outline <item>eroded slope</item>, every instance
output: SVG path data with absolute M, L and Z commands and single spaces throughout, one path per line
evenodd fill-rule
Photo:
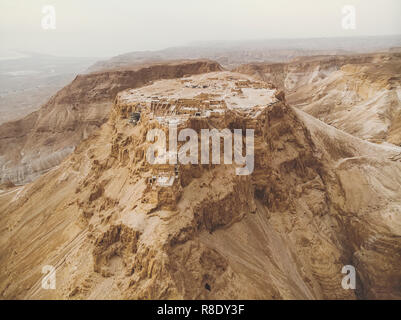
M 401 222 L 400 218 L 401 180 L 401 148 L 375 145 L 344 133 L 302 112 L 291 108 L 275 94 L 266 96 L 265 103 L 254 106 L 245 103 L 240 106 L 227 103 L 241 88 L 245 101 L 251 102 L 251 90 L 259 90 L 263 94 L 275 90 L 241 75 L 229 73 L 218 73 L 185 79 L 157 82 L 154 86 L 127 92 L 118 96 L 108 121 L 93 136 L 86 140 L 56 169 L 46 174 L 33 183 L 9 191 L 0 196 L 1 223 L 0 262 L 0 291 L 3 298 L 52 298 L 81 299 L 87 298 L 172 299 L 254 298 L 259 299 L 308 299 L 401 298 Z M 255 132 L 255 171 L 249 176 L 235 176 L 235 165 L 179 165 L 178 173 L 170 186 L 162 186 L 149 179 L 164 173 L 175 176 L 175 166 L 155 167 L 146 162 L 145 154 L 149 144 L 146 139 L 148 130 L 155 127 L 166 131 L 165 120 L 171 117 L 179 118 L 180 128 L 190 127 L 197 131 L 209 128 L 253 128 Z M 221 104 L 224 111 L 198 115 L 192 113 L 175 114 L 166 106 L 183 92 L 189 100 L 193 88 L 192 101 L 209 101 L 212 89 L 217 91 L 214 97 Z M 57 270 L 57 290 L 41 289 L 42 265 L 54 265 Z M 343 290 L 341 268 L 349 264 L 354 265 L 357 272 L 357 291 Z M 130 122 L 130 113 L 141 108 L 141 119 L 135 126 Z M 164 98 L 155 105 L 145 99 L 149 92 Z
M 401 141 L 400 129 L 401 95 L 401 53 L 393 53 L 373 54 L 349 56 L 329 56 L 306 58 L 300 58 L 288 64 L 253 64 L 241 66 L 237 71 L 254 75 L 261 79 L 274 83 L 285 91 L 288 103 L 301 109 L 329 124 L 363 139 L 378 143 L 387 142 L 400 145 Z
M 165 62 L 160 64 L 149 64 L 126 70 L 109 70 L 101 72 L 79 75 L 67 86 L 61 90 L 37 111 L 20 120 L 0 125 L 0 184 L 10 181 L 16 184 L 23 184 L 33 180 L 41 174 L 59 164 L 75 147 L 79 142 L 86 138 L 106 121 L 115 96 L 118 92 L 128 88 L 136 88 L 155 80 L 181 77 L 188 74 L 196 74 L 221 70 L 221 66 L 214 62 L 205 60 L 190 60 L 186 61 Z

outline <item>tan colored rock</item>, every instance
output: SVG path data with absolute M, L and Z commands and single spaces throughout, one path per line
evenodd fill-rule
M 198 131 L 202 128 L 255 128 L 255 171 L 249 176 L 235 176 L 235 165 L 181 165 L 178 178 L 171 187 L 150 186 L 148 179 L 155 169 L 143 158 L 149 144 L 146 140 L 148 129 L 164 126 L 151 116 L 152 111 L 145 105 L 139 123 L 132 125 L 127 117 L 136 104 L 147 104 L 136 99 L 151 92 L 169 100 L 179 96 L 196 99 L 203 87 L 184 90 L 179 80 L 164 80 L 147 87 L 118 95 L 108 121 L 57 167 L 32 183 L 0 195 L 1 224 L 3 228 L 0 239 L 0 294 L 3 299 L 110 299 L 314 299 L 401 298 L 401 214 L 401 148 L 370 143 L 340 131 L 281 101 L 275 103 L 277 91 L 273 88 L 271 97 L 264 89 L 254 89 L 265 96 L 265 104 L 247 105 L 260 96 L 245 88 L 242 108 L 236 108 L 237 99 L 230 87 L 237 79 L 249 80 L 252 86 L 258 82 L 249 77 L 224 72 L 211 75 L 194 76 L 189 79 L 195 85 L 205 82 L 224 84 L 214 92 L 224 91 L 227 108 L 219 117 L 188 116 L 182 125 Z M 57 290 L 41 289 L 42 265 L 54 265 L 57 271 Z M 343 265 L 354 265 L 357 273 L 357 290 L 344 290 L 341 285 Z
M 267 64 L 269 63 L 249 64 L 238 67 L 235 71 L 253 75 L 259 78 L 273 83 L 285 91 L 288 103 L 337 128 L 363 139 L 378 143 L 387 142 L 397 145 L 401 145 L 401 131 L 400 127 L 401 107 L 401 54 L 395 51 L 391 53 L 380 53 L 357 55 L 304 57 L 298 58 L 289 63 Z
M 156 80 L 183 77 L 181 76 L 222 70 L 221 66 L 215 62 L 207 60 L 187 60 L 149 64 L 144 64 L 122 70 L 116 70 L 110 69 L 87 74 L 78 75 L 70 84 L 62 89 L 37 111 L 30 114 L 21 120 L 0 124 L 0 182 L 11 181 L 16 184 L 20 185 L 31 181 L 60 163 L 81 141 L 86 139 L 107 120 L 114 99 L 117 93 L 128 88 L 137 88 Z

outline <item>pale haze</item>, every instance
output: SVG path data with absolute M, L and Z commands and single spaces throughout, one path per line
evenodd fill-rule
M 171 0 L 167 1 L 157 0 L 138 1 L 118 0 L 67 0 L 1 0 L 0 5 L 0 51 L 13 50 L 24 50 L 66 56 L 82 56 L 105 57 L 132 51 L 160 49 L 173 46 L 185 45 L 193 42 L 223 40 L 246 40 L 283 38 L 338 37 L 392 35 L 401 33 L 401 0 L 331 0 L 327 1 L 315 0 L 282 0 L 278 1 L 256 0 Z M 354 5 L 356 10 L 356 30 L 346 30 L 342 28 L 342 8 L 346 5 Z M 56 30 L 43 30 L 41 24 L 43 16 L 42 9 L 46 5 L 54 5 L 56 12 Z

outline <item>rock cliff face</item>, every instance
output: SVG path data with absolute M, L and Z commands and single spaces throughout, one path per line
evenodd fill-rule
M 340 69 L 343 65 L 359 63 L 370 63 L 375 62 L 377 54 L 365 54 L 363 55 L 330 55 L 326 56 L 322 55 L 309 57 L 299 57 L 287 63 L 254 63 L 244 64 L 236 68 L 234 71 L 251 75 L 262 80 L 276 84 L 279 88 L 287 92 L 291 92 L 301 86 L 310 83 L 326 78 L 329 74 Z
M 233 73 L 220 72 L 177 80 L 164 80 L 147 87 L 122 93 L 117 96 L 108 121 L 88 139 L 81 142 L 74 152 L 56 168 L 26 186 L 14 188 L 0 195 L 1 224 L 0 253 L 0 293 L 3 298 L 40 298 L 93 299 L 116 298 L 141 299 L 249 299 L 312 299 L 401 298 L 401 148 L 370 143 L 340 131 L 287 104 L 274 88 L 245 76 Z M 254 129 L 254 172 L 246 176 L 237 176 L 234 171 L 238 164 L 186 164 L 158 166 L 149 164 L 144 157 L 149 147 L 147 135 L 151 128 L 166 130 L 165 119 L 175 120 L 180 128 L 191 128 L 198 132 L 202 129 Z M 357 290 L 344 290 L 341 285 L 343 265 L 354 265 L 357 273 Z M 42 290 L 41 284 L 43 264 L 56 267 L 57 290 Z M 221 106 L 208 113 L 201 108 L 213 97 Z M 174 177 L 171 185 L 160 185 L 158 177 Z M 129 116 L 138 111 L 142 112 L 139 122 L 132 123 Z M 264 102 L 251 103 L 262 96 Z M 192 113 L 193 108 L 203 111 Z M 154 103 L 156 94 L 160 100 Z
M 39 110 L 18 121 L 6 123 L 0 126 L 0 183 L 10 181 L 16 184 L 23 184 L 28 182 L 57 165 L 69 154 L 70 154 L 78 143 L 89 136 L 92 132 L 100 127 L 107 119 L 113 100 L 118 92 L 128 88 L 134 88 L 142 86 L 155 80 L 181 77 L 188 74 L 196 74 L 221 70 L 220 65 L 215 62 L 204 60 L 190 60 L 142 65 L 126 70 L 107 70 L 94 73 L 78 75 L 70 84 L 61 90 L 53 97 Z
M 301 109 L 327 123 L 356 136 L 374 142 L 389 142 L 397 145 L 401 144 L 400 118 L 401 108 L 401 53 L 390 53 L 348 56 L 339 56 L 300 58 L 288 64 L 254 64 L 241 66 L 237 71 L 254 75 L 263 80 L 273 82 L 285 91 L 288 103 Z

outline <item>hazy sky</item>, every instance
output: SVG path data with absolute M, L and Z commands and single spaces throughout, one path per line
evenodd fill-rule
M 283 38 L 376 35 L 401 34 L 401 0 L 195 0 L 0 0 L 0 52 L 9 49 L 19 49 L 68 56 L 89 56 L 102 57 L 140 50 L 152 50 L 199 41 Z M 356 30 L 346 30 L 342 28 L 342 9 L 344 5 L 354 5 L 356 10 Z M 43 16 L 42 9 L 44 5 L 53 5 L 56 13 L 56 30 L 44 30 L 41 23 Z

